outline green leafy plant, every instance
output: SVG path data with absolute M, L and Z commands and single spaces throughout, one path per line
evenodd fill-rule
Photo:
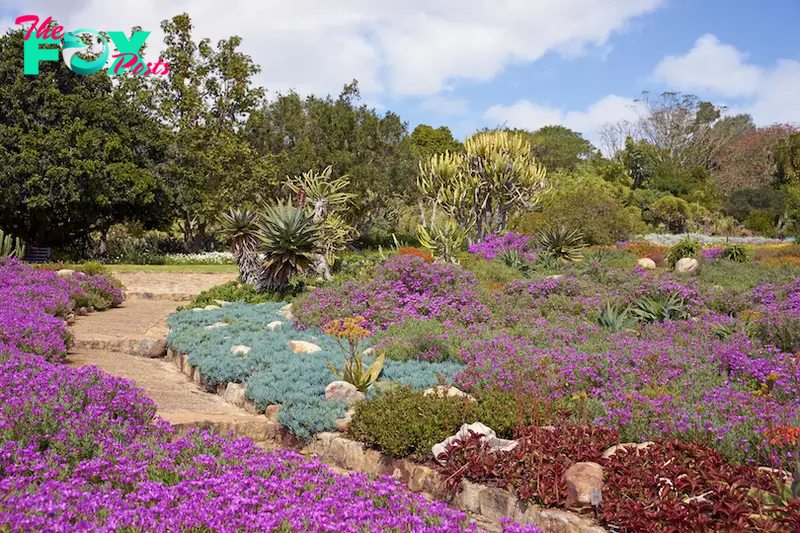
M 6 234 L 0 229 L 0 257 L 15 257 L 21 259 L 24 255 L 25 247 L 19 238 L 14 238 L 10 235 Z
M 542 251 L 555 259 L 564 263 L 579 261 L 583 259 L 583 255 L 579 252 L 586 246 L 581 232 L 577 229 L 572 230 L 559 226 L 543 229 L 536 236 L 538 246 Z
M 680 241 L 669 249 L 667 258 L 670 268 L 674 268 L 678 261 L 683 258 L 695 258 L 700 254 L 702 249 L 699 241 L 686 237 Z
M 631 314 L 631 306 L 623 307 L 607 301 L 605 308 L 598 317 L 597 324 L 603 328 L 614 332 L 618 332 L 632 329 L 635 325 L 635 321 Z
M 635 300 L 632 311 L 639 319 L 645 322 L 663 322 L 673 320 L 680 320 L 684 319 L 689 315 L 684 301 L 675 293 L 667 295 L 659 294 L 652 296 L 642 297 Z
M 564 270 L 564 263 L 556 257 L 547 252 L 543 252 L 538 255 L 536 259 L 532 264 L 530 270 L 526 273 L 529 275 L 556 275 Z
M 220 235 L 230 243 L 234 259 L 238 266 L 241 278 L 245 283 L 257 285 L 261 277 L 263 267 L 256 251 L 259 216 L 257 212 L 246 208 L 240 209 L 231 208 L 230 211 L 221 215 L 219 221 L 221 227 Z
M 371 334 L 364 326 L 367 322 L 363 317 L 357 316 L 349 318 L 334 320 L 324 325 L 323 332 L 333 337 L 339 345 L 345 357 L 344 370 L 340 371 L 328 362 L 329 369 L 335 374 L 343 378 L 343 380 L 353 385 L 361 392 L 366 393 L 371 386 L 377 382 L 384 366 L 385 354 L 381 352 L 368 368 L 364 364 L 361 343 Z M 347 343 L 346 347 L 342 340 Z
M 497 257 L 507 266 L 524 273 L 530 270 L 530 263 L 522 254 L 520 250 L 515 248 L 511 248 L 500 252 Z
M 470 229 L 461 227 L 455 221 L 449 220 L 447 222 L 433 225 L 429 230 L 422 226 L 418 226 L 419 240 L 422 247 L 428 249 L 434 257 L 445 262 L 457 263 L 457 255 L 463 247 L 466 240 L 467 233 Z
M 724 249 L 720 257 L 734 262 L 743 263 L 748 261 L 748 256 L 746 248 L 742 245 L 730 245 Z
M 266 206 L 264 215 L 258 223 L 258 250 L 264 254 L 265 258 L 264 274 L 259 281 L 259 289 L 282 290 L 286 288 L 292 275 L 309 267 L 317 248 L 320 230 L 304 210 L 296 207 L 288 202 L 279 201 L 276 205 Z

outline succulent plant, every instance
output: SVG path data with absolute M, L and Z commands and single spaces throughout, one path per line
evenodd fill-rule
M 429 230 L 422 226 L 418 226 L 419 241 L 423 248 L 426 248 L 437 259 L 446 262 L 457 263 L 456 255 L 463 247 L 466 240 L 466 236 L 469 229 L 460 226 L 452 220 L 448 220 L 446 223 L 434 225 Z
M 577 229 L 572 230 L 558 226 L 542 230 L 537 235 L 537 242 L 539 247 L 544 253 L 561 262 L 573 262 L 583 260 L 583 255 L 579 252 L 586 246 L 584 241 L 583 234 Z
M 634 302 L 634 306 L 632 312 L 638 317 L 645 322 L 664 322 L 672 320 L 682 320 L 686 318 L 688 314 L 684 300 L 674 293 L 668 295 L 660 294 L 653 296 L 639 298 Z
M 263 276 L 259 283 L 260 288 L 268 290 L 283 290 L 296 272 L 305 270 L 311 263 L 317 250 L 320 229 L 305 210 L 295 207 L 289 202 L 280 201 L 274 205 L 265 206 L 264 215 L 258 223 L 258 239 L 257 250 L 263 253 L 265 257 Z
M 221 215 L 219 221 L 221 227 L 220 232 L 221 236 L 230 241 L 233 256 L 238 266 L 242 281 L 249 284 L 257 285 L 262 275 L 263 266 L 256 252 L 259 215 L 255 211 L 248 209 L 239 209 L 231 208 L 229 212 Z
M 748 256 L 747 251 L 745 247 L 741 245 L 736 245 L 734 244 L 724 249 L 720 257 L 731 261 L 736 262 L 743 263 L 748 261 Z
M 6 234 L 0 229 L 0 257 L 15 257 L 20 259 L 24 256 L 25 248 L 22 242 L 19 238 L 14 238 L 10 235 Z
M 635 326 L 635 321 L 631 316 L 631 310 L 630 306 L 626 307 L 622 307 L 607 301 L 605 308 L 598 317 L 597 324 L 601 327 L 615 333 L 631 329 Z

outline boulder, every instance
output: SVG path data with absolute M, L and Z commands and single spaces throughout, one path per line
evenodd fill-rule
M 286 304 L 288 305 L 284 306 L 277 311 L 277 314 L 289 320 L 291 320 L 295 317 L 292 313 L 292 304 Z
M 56 272 L 56 274 L 60 277 L 64 278 L 68 278 L 72 276 L 75 272 L 74 270 L 68 269 L 61 269 Z
M 557 274 L 555 275 L 549 275 L 544 278 L 545 279 L 559 280 L 563 278 L 563 274 Z
M 695 272 L 698 268 L 699 264 L 697 260 L 693 258 L 681 258 L 676 264 L 675 268 L 675 272 L 681 274 L 686 274 Z
M 89 308 L 85 307 L 81 307 L 75 310 L 75 315 L 78 316 L 87 316 L 89 313 Z
M 247 357 L 251 350 L 251 346 L 241 345 L 235 345 L 231 347 L 230 351 L 232 355 L 237 355 L 240 357 Z
M 222 300 L 215 299 L 214 301 L 217 305 L 222 306 L 230 303 L 230 302 Z
M 284 322 L 280 321 L 274 321 L 272 322 L 271 322 L 266 326 L 268 330 L 273 331 L 274 331 L 281 328 Z
M 617 451 L 623 448 L 630 448 L 634 451 L 642 450 L 647 448 L 653 444 L 653 442 L 648 441 L 641 443 L 623 443 L 616 445 L 612 446 L 605 451 L 602 456 L 605 459 L 612 457 Z
M 436 396 L 441 398 L 448 397 L 462 397 L 474 402 L 476 399 L 472 396 L 451 385 L 438 385 L 423 391 L 424 396 Z
M 208 305 L 204 307 L 203 310 L 213 310 L 220 309 L 221 307 L 217 305 Z
M 159 358 L 167 356 L 167 343 L 165 339 L 158 339 L 153 342 L 149 347 L 145 355 L 146 357 L 153 358 Z
M 654 269 L 656 268 L 656 264 L 652 259 L 648 258 L 641 258 L 637 260 L 637 265 L 642 268 L 648 270 Z
M 326 401 L 347 401 L 348 407 L 352 407 L 356 403 L 364 399 L 365 398 L 365 394 L 357 390 L 356 386 L 344 381 L 334 381 L 326 386 L 325 393 L 325 397 Z
M 598 504 L 601 496 L 604 479 L 604 475 L 602 467 L 598 464 L 593 462 L 580 462 L 574 464 L 565 472 L 563 477 L 567 487 L 567 505 L 574 507 L 584 507 L 591 506 L 593 503 Z
M 274 422 L 278 422 L 278 417 L 280 410 L 280 404 L 271 404 L 266 407 L 264 413 L 267 419 Z
M 466 440 L 471 434 L 480 435 L 480 440 L 486 443 L 489 447 L 491 452 L 506 451 L 513 450 L 518 444 L 516 441 L 497 438 L 495 431 L 479 422 L 471 424 L 463 424 L 457 433 L 436 444 L 432 448 L 432 452 L 435 459 L 441 464 L 446 464 L 446 461 L 440 460 L 439 456 L 446 451 L 448 445 L 458 440 Z
M 243 384 L 228 382 L 222 394 L 224 400 L 238 407 L 243 407 L 246 402 L 245 392 L 246 388 Z
M 291 351 L 295 353 L 301 353 L 306 354 L 313 353 L 321 351 L 321 347 L 315 344 L 309 342 L 293 340 L 288 342 L 288 345 Z
M 211 330 L 226 327 L 228 327 L 228 323 L 224 322 L 217 322 L 211 325 L 205 326 L 204 330 Z

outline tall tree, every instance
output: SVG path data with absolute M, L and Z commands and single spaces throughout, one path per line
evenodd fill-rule
M 574 170 L 580 162 L 588 159 L 597 149 L 579 133 L 560 125 L 544 126 L 531 134 L 530 140 L 533 145 L 533 150 L 537 160 L 543 164 L 549 173 L 561 170 Z
M 163 192 L 155 170 L 164 155 L 162 125 L 144 113 L 128 93 L 115 90 L 110 77 L 103 71 L 90 75 L 75 75 L 60 61 L 42 61 L 38 76 L 23 75 L 23 30 L 14 30 L 0 38 L 0 135 L 0 166 L 4 169 L 0 178 L 0 225 L 32 245 L 62 245 L 119 222 L 130 220 L 154 222 L 163 203 Z
M 263 89 L 253 87 L 252 79 L 260 70 L 250 57 L 237 51 L 242 39 L 236 36 L 218 42 L 215 48 L 207 38 L 195 43 L 190 16 L 183 14 L 162 22 L 165 47 L 161 57 L 169 63 L 169 73 L 154 80 L 158 116 L 169 128 L 171 133 L 170 156 L 164 172 L 171 196 L 173 209 L 181 223 L 186 243 L 190 249 L 197 250 L 208 227 L 223 210 L 251 199 L 259 192 L 273 185 L 266 170 L 268 162 L 256 154 L 240 131 L 247 116 L 256 109 L 263 99 Z
M 796 131 L 792 126 L 776 124 L 768 127 L 755 128 L 741 138 L 731 143 L 715 155 L 714 164 L 716 170 L 713 180 L 719 192 L 727 196 L 738 190 L 745 189 L 757 189 L 774 184 L 775 178 L 775 151 L 780 140 L 788 137 L 790 133 Z
M 453 152 L 459 151 L 463 149 L 463 144 L 456 140 L 453 136 L 451 131 L 448 127 L 444 126 L 435 129 L 427 124 L 419 124 L 412 132 L 410 137 L 413 148 L 414 154 L 419 160 L 425 160 L 435 154 L 440 154 L 448 151 Z

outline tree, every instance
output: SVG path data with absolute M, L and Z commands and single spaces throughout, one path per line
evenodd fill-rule
M 430 126 L 423 124 L 419 124 L 412 132 L 410 136 L 410 140 L 415 157 L 419 160 L 427 160 L 431 155 L 444 153 L 448 151 L 453 152 L 459 151 L 463 149 L 463 145 L 454 138 L 451 131 L 448 127 L 444 126 L 435 129 Z
M 428 161 L 420 163 L 419 189 L 434 206 L 439 206 L 463 228 L 474 233 L 475 240 L 482 240 L 486 234 L 503 232 L 511 215 L 518 211 L 532 210 L 538 203 L 542 192 L 546 189 L 545 170 L 535 159 L 530 144 L 523 135 L 505 131 L 480 132 L 465 141 L 465 151 L 458 153 L 434 154 Z
M 0 37 L 0 141 L 0 161 L 3 171 L 0 181 L 0 225 L 30 245 L 55 246 L 84 238 L 92 231 L 105 229 L 117 222 L 133 220 L 155 223 L 164 202 L 164 193 L 155 170 L 164 157 L 163 128 L 158 122 L 145 114 L 124 92 L 115 90 L 110 77 L 103 71 L 90 75 L 75 75 L 60 61 L 45 61 L 40 64 L 40 74 L 26 77 L 23 73 L 23 30 L 19 29 Z
M 773 150 L 773 158 L 775 166 L 775 185 L 780 186 L 791 184 L 797 184 L 800 180 L 800 132 L 793 132 L 787 136 L 778 140 Z
M 738 190 L 745 189 L 756 189 L 774 184 L 775 178 L 775 153 L 778 148 L 779 141 L 788 137 L 791 133 L 796 131 L 792 126 L 776 124 L 768 127 L 753 128 L 750 132 L 728 144 L 716 154 L 713 162 L 716 170 L 713 177 L 713 182 L 719 193 L 727 196 Z
M 258 197 L 258 193 L 273 184 L 267 171 L 268 162 L 254 152 L 241 132 L 245 119 L 263 101 L 263 89 L 252 87 L 252 77 L 261 70 L 250 57 L 237 51 L 242 39 L 237 37 L 219 41 L 215 48 L 207 38 L 196 43 L 193 37 L 191 19 L 186 13 L 161 22 L 166 47 L 161 57 L 171 65 L 166 76 L 153 77 L 158 116 L 170 129 L 170 156 L 164 171 L 174 210 L 181 224 L 189 250 L 197 250 L 209 224 L 227 207 L 249 202 Z
M 530 139 L 536 159 L 545 167 L 548 172 L 553 172 L 559 170 L 573 170 L 580 162 L 588 159 L 597 149 L 579 133 L 560 125 L 544 126 L 531 134 Z
M 667 230 L 673 233 L 682 233 L 686 231 L 687 225 L 691 217 L 691 209 L 688 202 L 684 200 L 670 195 L 660 198 L 650 206 L 648 219 L 654 224 L 663 224 Z

